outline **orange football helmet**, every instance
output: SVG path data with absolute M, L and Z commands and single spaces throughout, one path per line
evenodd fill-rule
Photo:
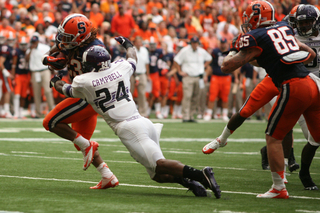
M 8 46 L 13 47 L 15 47 L 16 43 L 16 36 L 14 32 L 10 31 L 9 31 L 7 36 L 7 40 Z
M 293 7 L 288 15 L 289 15 L 288 23 L 289 23 L 292 28 L 296 28 L 296 13 L 298 9 L 298 7 L 301 5 L 297 5 Z
M 243 32 L 248 32 L 252 30 L 256 29 L 262 26 L 266 26 L 271 25 L 276 23 L 276 21 L 274 17 L 275 11 L 271 3 L 267 1 L 259 0 L 261 1 L 255 1 L 251 2 L 251 3 L 244 12 L 242 17 L 243 23 L 242 28 Z
M 27 50 L 30 39 L 29 37 L 24 36 L 20 38 L 19 41 L 19 47 L 22 51 L 26 51 Z
M 69 50 L 75 48 L 79 46 L 91 36 L 91 32 L 92 24 L 89 19 L 85 16 L 81 14 L 71 14 L 64 18 L 64 19 L 61 23 L 58 28 L 58 32 L 56 38 L 60 48 L 63 49 Z

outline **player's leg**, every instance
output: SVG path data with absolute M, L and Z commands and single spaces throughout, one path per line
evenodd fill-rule
M 320 113 L 316 110 L 319 109 L 317 105 L 319 103 L 314 103 L 316 104 L 312 108 L 307 110 L 304 114 L 305 119 L 308 127 L 310 131 L 308 139 L 308 142 L 304 147 L 302 151 L 301 158 L 301 168 L 299 172 L 299 177 L 306 190 L 318 190 L 317 186 L 313 181 L 310 174 L 310 167 L 316 151 L 320 145 L 320 141 L 319 132 L 318 133 L 319 127 L 318 120 L 320 116 Z
M 78 99 L 67 98 L 61 102 L 51 111 L 48 114 L 43 121 L 43 125 L 45 129 L 50 131 L 67 140 L 71 141 L 75 144 L 77 149 L 83 151 L 85 156 L 84 161 L 84 169 L 87 169 L 91 163 L 94 155 L 94 153 L 98 146 L 97 142 L 90 142 L 89 140 L 95 128 L 96 120 L 94 120 L 90 123 L 84 124 L 83 122 L 82 127 L 83 131 L 78 132 L 72 129 L 68 124 L 73 123 L 79 122 L 88 118 L 92 116 L 96 116 L 96 114 L 91 107 L 84 100 Z M 83 138 L 82 134 L 87 138 L 89 139 Z M 76 129 L 79 131 L 80 129 Z
M 320 128 L 320 124 L 315 124 L 318 120 L 314 120 L 320 118 L 320 103 L 316 102 L 319 93 L 315 85 L 312 84 L 312 80 L 307 77 L 302 79 L 295 78 L 283 83 L 280 94 L 277 99 L 276 103 L 274 104 L 271 112 L 266 130 L 267 147 L 269 163 L 273 181 L 272 189 L 265 193 L 257 196 L 263 198 L 283 198 L 285 199 L 289 197 L 284 184 L 284 158 L 282 145 L 282 141 L 286 135 L 295 125 L 302 113 L 308 117 L 307 122 L 309 125 L 314 124 L 318 130 Z M 316 138 L 320 140 L 320 135 L 317 131 L 315 134 Z M 306 113 L 307 112 L 312 112 L 313 117 Z M 314 106 L 315 109 L 311 110 Z M 313 132 L 316 129 L 312 129 Z
M 187 121 L 191 120 L 191 100 L 193 93 L 193 81 L 192 77 L 186 76 L 182 79 L 183 94 L 182 103 L 182 111 L 183 121 L 185 122 L 189 122 Z
M 160 85 L 161 103 L 161 114 L 162 114 L 164 118 L 168 118 L 170 107 L 168 103 L 168 98 L 169 82 L 168 78 L 165 76 L 160 76 Z
M 239 112 L 235 113 L 230 119 L 223 131 L 221 135 L 217 138 L 203 147 L 202 151 L 206 154 L 211 154 L 217 149 L 226 145 L 228 137 L 239 127 L 241 126 L 244 121 L 260 108 L 268 103 L 274 97 L 280 93 L 273 83 L 271 78 L 265 77 L 255 88 L 250 95 L 242 107 Z
M 13 117 L 10 110 L 11 94 L 13 91 L 12 83 L 11 79 L 7 78 L 4 78 L 4 83 L 5 89 L 3 90 L 4 92 L 4 96 L 3 94 L 4 101 L 3 99 L 4 103 L 3 105 L 4 107 L 5 117 L 8 118 L 13 118 Z
M 225 121 L 229 121 L 228 114 L 228 107 L 229 99 L 228 101 L 229 96 L 230 88 L 231 90 L 231 85 L 232 77 L 230 76 L 223 76 L 225 77 L 221 78 L 223 83 L 221 87 L 220 98 L 222 101 L 222 119 Z
M 22 91 L 22 81 L 21 76 L 20 74 L 16 74 L 15 77 L 15 81 L 14 94 L 13 101 L 14 117 L 16 119 L 21 117 L 20 112 L 20 99 L 21 95 L 20 95 Z
M 189 167 L 177 161 L 165 159 L 159 145 L 157 142 L 159 135 L 151 121 L 142 117 L 137 119 L 129 121 L 124 121 L 119 124 L 116 131 L 120 139 L 135 160 L 143 165 L 152 179 L 158 182 L 174 182 L 179 183 L 191 189 L 196 196 L 206 196 L 206 190 L 200 183 L 192 182 L 186 179 L 181 179 L 186 178 L 197 181 L 202 181 L 205 186 L 212 188 L 217 191 L 219 189 L 214 179 L 211 168 L 207 168 L 202 171 Z M 219 198 L 220 196 L 220 190 L 219 192 Z M 215 184 L 215 186 L 211 185 Z
M 209 99 L 207 104 L 207 108 L 203 119 L 207 121 L 211 120 L 214 106 L 214 104 L 219 92 L 219 80 L 218 76 L 213 75 L 211 78 L 209 90 Z

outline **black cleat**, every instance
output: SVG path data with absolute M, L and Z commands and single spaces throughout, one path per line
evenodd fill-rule
M 219 199 L 221 196 L 221 192 L 220 187 L 217 183 L 214 177 L 214 173 L 212 168 L 208 167 L 205 167 L 202 171 L 205 178 L 202 183 L 203 186 L 207 188 L 210 188 L 213 192 L 216 198 Z
M 290 155 L 288 159 L 288 166 L 289 164 L 288 168 L 290 172 L 296 171 L 296 170 L 300 168 L 299 164 L 297 163 L 296 163 L 294 155 L 294 148 L 292 148 L 290 154 Z
M 302 175 L 300 170 L 299 175 L 299 177 L 301 181 L 305 188 L 305 190 L 319 190 L 317 186 L 312 180 L 312 179 L 309 174 L 305 175 Z
M 299 164 L 295 162 L 294 164 L 289 165 L 289 168 L 288 168 L 290 172 L 296 171 L 296 170 L 300 168 Z
M 263 170 L 270 170 L 269 163 L 268 163 L 267 148 L 265 145 L 262 149 L 261 147 L 260 154 L 261 152 L 261 158 L 262 166 Z
M 193 194 L 197 197 L 208 197 L 207 192 L 203 185 L 196 181 L 185 178 L 183 178 L 181 184 L 185 187 L 189 189 L 189 190 L 193 192 Z

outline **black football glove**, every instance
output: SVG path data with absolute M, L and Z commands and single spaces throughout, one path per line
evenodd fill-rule
M 115 37 L 115 40 L 119 43 L 126 49 L 130 48 L 128 47 L 132 47 L 134 46 L 129 39 L 126 38 L 122 36 L 117 36 L 119 37 Z
M 44 56 L 42 63 L 45 65 L 51 66 L 52 68 L 56 70 L 60 70 L 66 67 L 65 58 L 56 58 L 52 56 L 46 56 L 45 58 Z
M 60 80 L 62 79 L 62 75 L 55 75 L 50 81 L 50 86 L 49 84 L 50 88 L 54 87 L 55 83 Z

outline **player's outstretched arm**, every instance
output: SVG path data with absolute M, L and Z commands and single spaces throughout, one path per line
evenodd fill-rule
M 230 53 L 225 57 L 221 67 L 222 72 L 227 73 L 231 73 L 237 69 L 237 68 L 241 67 L 247 63 L 253 60 L 255 56 L 259 55 L 261 52 L 261 50 L 257 48 L 251 48 L 247 49 L 241 50 L 239 52 L 234 54 Z
M 123 46 L 127 51 L 127 58 L 131 58 L 135 60 L 136 62 L 137 60 L 137 58 L 135 49 L 133 48 L 134 46 L 130 40 L 122 36 L 117 36 L 119 37 L 115 37 L 115 40 Z
M 61 80 L 61 76 L 57 75 L 55 75 L 50 81 L 50 88 L 54 87 L 58 92 L 62 94 L 67 96 L 68 97 L 72 97 L 71 92 L 67 93 L 69 95 L 66 95 L 66 87 L 67 88 L 69 88 L 67 87 L 72 85 L 68 84 L 65 82 Z

